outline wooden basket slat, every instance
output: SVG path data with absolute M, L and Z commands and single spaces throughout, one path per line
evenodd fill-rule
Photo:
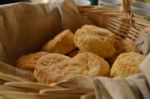
M 93 92 L 86 94 L 82 96 L 81 95 L 81 99 L 95 99 L 95 93 Z
M 13 87 L 19 88 L 31 90 L 35 91 L 39 91 L 40 90 L 49 88 L 50 89 L 55 89 L 59 88 L 59 87 L 47 85 L 47 84 L 38 83 L 32 82 L 8 82 L 3 85 Z
M 138 36 L 138 34 L 135 34 L 135 32 L 131 30 L 129 31 L 125 31 L 127 28 L 124 27 L 120 29 L 123 29 L 119 31 L 117 30 L 118 28 L 114 26 L 113 25 L 108 23 L 108 24 L 110 28 L 107 28 L 116 34 L 117 35 L 122 37 L 123 38 L 132 38 L 134 41 Z M 115 30 L 115 31 L 114 32 L 114 30 Z M 130 32 L 130 33 L 129 34 L 129 32 Z
M 14 88 L 16 87 L 11 87 L 3 85 L 0 85 L 0 91 L 25 91 L 24 89 Z
M 135 34 L 135 31 L 133 35 L 130 34 L 129 31 L 126 31 L 128 27 L 119 27 L 122 29 L 119 29 L 118 24 L 114 23 L 108 23 L 109 28 L 107 29 L 109 29 L 115 33 L 117 35 L 122 37 L 123 38 L 128 38 L 126 37 L 130 38 L 134 38 L 135 40 L 135 37 L 138 37 L 138 34 Z M 131 30 L 130 31 L 132 34 Z M 118 32 L 118 30 L 119 30 L 119 31 Z
M 119 24 L 118 25 L 123 27 L 121 29 L 129 30 L 130 27 L 130 31 L 132 28 L 132 31 L 135 33 L 131 34 L 136 36 L 140 34 L 139 31 L 138 31 L 134 28 L 131 26 L 129 27 L 128 24 L 121 22 L 121 20 L 116 20 L 111 18 L 111 22 L 112 21 L 111 23 L 117 24 L 115 25 Z
M 122 37 L 126 37 L 127 35 L 122 33 L 123 32 L 125 32 L 123 30 L 119 31 L 117 31 L 118 27 L 115 27 L 115 25 L 111 23 L 107 25 L 110 26 L 106 28 L 109 29 L 112 31 L 114 31 L 115 34 Z M 121 33 L 120 33 L 120 32 L 121 32 Z
M 44 89 L 40 91 L 40 94 L 54 94 L 52 93 L 59 94 L 66 94 L 64 93 L 71 94 L 76 94 L 81 95 L 89 93 L 93 91 L 94 90 L 84 89 Z
M 25 79 L 20 77 L 16 77 L 11 75 L 2 73 L 0 71 L 0 80 L 7 81 L 5 82 L 10 81 L 23 81 L 24 82 L 29 81 Z
M 55 94 L 41 95 L 37 93 L 29 93 L 25 92 L 11 91 L 0 91 L 0 98 L 3 99 L 21 99 L 19 98 L 24 99 L 80 99 L 80 96 L 78 95 L 74 95 L 66 94 L 62 95 L 64 94 L 59 95 Z

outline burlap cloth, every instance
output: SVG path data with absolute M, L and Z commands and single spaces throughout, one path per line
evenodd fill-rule
M 0 60 L 3 62 L 10 63 L 8 64 L 14 65 L 17 57 L 23 54 L 27 53 L 34 52 L 40 49 L 43 44 L 47 41 L 52 38 L 63 30 L 66 29 L 71 29 L 73 32 L 78 28 L 87 23 L 89 23 L 84 17 L 80 15 L 77 8 L 73 2 L 74 1 L 68 0 L 64 2 L 54 3 L 56 2 L 54 2 L 46 4 L 39 4 L 21 3 L 6 5 L 0 7 L 0 31 L 1 29 L 0 36 L 0 56 L 1 54 Z M 61 1 L 63 0 L 58 0 Z
M 41 46 L 50 39 L 60 32 L 65 29 L 69 29 L 73 31 L 73 32 L 80 27 L 85 24 L 93 24 L 79 13 L 76 6 L 72 0 L 65 0 L 65 2 L 60 2 L 64 0 L 58 0 L 59 2 L 50 2 L 47 4 L 40 4 L 20 3 L 0 6 L 0 62 L 0 72 L 3 73 L 20 77 L 22 77 L 25 79 L 32 80 L 34 79 L 31 72 L 29 72 L 15 68 L 14 66 L 16 60 L 20 55 L 33 52 L 40 50 Z M 82 88 L 89 88 L 95 90 L 94 97 L 90 97 L 86 99 L 145 99 L 150 99 L 150 87 L 149 89 L 150 81 L 150 54 L 146 59 L 141 65 L 141 67 L 143 74 L 134 75 L 128 78 L 113 78 L 115 79 L 99 77 L 95 78 L 83 77 L 76 77 L 66 81 L 60 82 L 56 85 L 67 87 Z M 146 36 L 141 40 L 148 41 Z M 141 45 L 138 47 L 142 49 L 146 47 Z M 147 50 L 142 53 L 149 53 Z M 149 42 L 144 44 L 148 46 Z M 149 49 L 148 47 L 145 48 Z

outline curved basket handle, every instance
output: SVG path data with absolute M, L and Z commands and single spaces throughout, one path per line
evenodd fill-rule
M 131 0 L 122 0 L 121 6 L 120 9 L 121 12 L 126 19 L 132 19 L 131 8 Z

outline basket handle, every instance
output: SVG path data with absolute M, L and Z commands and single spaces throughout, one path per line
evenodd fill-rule
M 120 9 L 121 12 L 126 19 L 132 19 L 131 8 L 131 0 L 122 0 L 121 6 Z

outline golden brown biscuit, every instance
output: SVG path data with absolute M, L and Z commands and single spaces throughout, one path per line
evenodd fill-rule
M 56 36 L 55 38 L 51 40 L 47 43 L 44 45 L 42 49 L 49 52 L 54 53 L 66 54 L 75 48 L 74 39 L 74 35 L 70 30 L 66 30 Z
M 95 54 L 90 52 L 83 52 L 81 53 L 80 53 L 73 58 L 72 61 L 78 63 L 82 66 L 84 67 L 84 74 L 88 76 L 108 76 L 110 72 L 110 67 L 107 61 L 106 61 L 102 58 Z
M 54 65 L 51 65 L 51 68 L 46 67 L 41 69 L 40 74 L 40 79 L 37 81 L 44 83 L 50 84 L 51 83 L 55 83 L 62 80 L 69 79 L 71 77 L 77 76 L 78 75 L 82 73 L 82 71 L 81 66 L 77 63 L 72 62 L 67 60 L 68 61 L 64 61 Z
M 134 42 L 134 41 L 127 39 L 123 39 L 125 40 L 117 41 L 115 43 L 116 53 L 119 54 L 129 52 L 139 52 L 137 47 L 135 43 Z
M 52 67 L 50 66 L 52 66 L 66 60 L 71 60 L 71 58 L 67 56 L 59 54 L 53 53 L 51 54 L 49 54 L 44 56 L 39 59 L 36 65 L 36 67 L 34 71 L 34 75 L 36 79 L 40 82 L 45 82 L 44 78 L 48 76 L 44 75 L 42 74 L 46 74 L 44 73 L 47 72 L 48 69 Z
M 122 53 L 133 52 L 139 52 L 138 49 L 135 44 L 134 41 L 128 39 L 125 39 L 121 40 L 117 40 L 115 43 L 116 52 L 113 56 L 106 59 L 111 65 L 113 65 L 118 56 Z
M 135 52 L 130 52 L 126 53 L 123 53 L 118 56 L 117 59 L 113 65 L 111 71 L 111 75 L 110 73 L 111 77 L 121 76 L 126 77 L 127 77 L 134 74 L 139 73 L 140 73 L 140 69 L 139 67 L 140 63 L 144 60 L 145 56 L 137 53 Z
M 16 66 L 19 68 L 27 70 L 33 71 L 37 62 L 39 58 L 43 56 L 48 54 L 48 52 L 36 52 L 38 53 L 33 53 L 26 55 L 24 55 L 18 58 L 18 60 L 16 62 Z
M 75 40 L 74 38 L 76 46 L 82 51 L 85 52 L 83 51 L 87 52 L 91 52 L 95 53 L 100 56 L 104 58 L 111 57 L 115 53 L 115 49 L 114 45 L 115 41 L 115 35 L 111 32 L 110 31 L 96 26 L 90 25 L 84 25 L 82 28 L 77 30 L 75 34 Z

